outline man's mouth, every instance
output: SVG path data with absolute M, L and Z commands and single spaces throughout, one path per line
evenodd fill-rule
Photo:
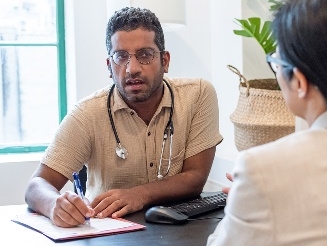
M 143 84 L 145 84 L 144 81 L 137 79 L 129 79 L 126 83 L 126 87 L 127 87 L 131 90 L 140 90 Z
M 132 85 L 143 84 L 144 82 L 142 80 L 138 79 L 129 79 L 128 81 L 127 79 L 126 85 Z

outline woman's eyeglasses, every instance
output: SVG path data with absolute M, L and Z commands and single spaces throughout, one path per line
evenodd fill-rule
M 294 66 L 287 62 L 278 58 L 276 58 L 276 52 L 271 52 L 273 53 L 267 54 L 266 59 L 266 60 L 269 65 L 271 69 L 274 73 L 276 76 L 277 70 L 279 65 L 293 69 L 294 67 Z

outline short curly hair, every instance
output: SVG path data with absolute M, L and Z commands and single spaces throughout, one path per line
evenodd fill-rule
M 109 55 L 112 47 L 111 37 L 118 31 L 131 31 L 140 28 L 151 31 L 155 31 L 155 38 L 154 42 L 158 47 L 160 51 L 165 51 L 165 43 L 163 31 L 160 23 L 158 19 L 155 14 L 148 9 L 131 7 L 125 7 L 120 10 L 116 11 L 113 16 L 109 19 L 106 30 L 106 43 L 107 51 Z

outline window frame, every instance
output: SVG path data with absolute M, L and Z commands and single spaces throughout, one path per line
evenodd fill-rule
M 58 118 L 60 123 L 67 113 L 67 96 L 66 73 L 66 62 L 65 39 L 65 23 L 64 12 L 65 14 L 64 0 L 56 0 L 56 20 L 57 38 L 56 42 L 52 43 L 38 43 L 8 42 L 1 42 L 0 46 L 18 46 L 22 47 L 31 46 L 35 47 L 46 46 L 57 46 L 58 75 L 58 111 L 59 113 Z M 36 145 L 14 145 L 0 146 L 0 154 L 28 153 L 43 152 L 48 146 L 48 144 L 41 143 Z

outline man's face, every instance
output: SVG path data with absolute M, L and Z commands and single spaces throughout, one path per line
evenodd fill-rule
M 126 61 L 127 65 L 125 64 L 117 65 L 114 61 L 112 57 L 110 57 L 108 62 L 112 73 L 112 77 L 120 93 L 127 104 L 143 102 L 154 97 L 161 96 L 162 90 L 161 92 L 163 77 L 163 73 L 168 72 L 169 60 L 169 52 L 163 52 L 163 58 L 161 61 L 158 46 L 154 43 L 155 33 L 152 31 L 145 30 L 140 28 L 132 31 L 118 31 L 111 37 L 112 45 L 111 55 L 115 54 L 115 52 L 125 51 L 132 55 L 128 61 Z M 153 58 L 149 64 L 141 64 L 134 54 L 140 54 L 143 49 L 149 49 L 154 51 Z

